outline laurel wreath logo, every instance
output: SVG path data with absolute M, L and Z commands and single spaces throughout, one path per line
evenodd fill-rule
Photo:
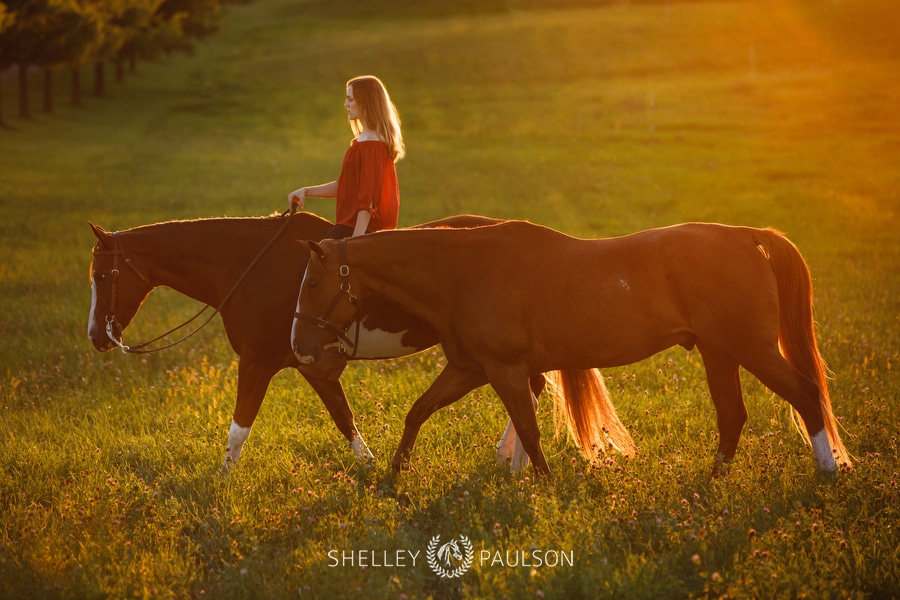
M 440 534 L 432 538 L 427 547 L 426 558 L 429 565 L 436 574 L 443 578 L 453 578 L 462 576 L 471 566 L 474 558 L 473 546 L 467 536 L 460 536 L 459 540 L 453 539 L 444 544 L 440 544 Z M 454 560 L 460 561 L 455 568 L 451 568 Z M 460 544 L 464 550 L 465 554 L 460 551 Z

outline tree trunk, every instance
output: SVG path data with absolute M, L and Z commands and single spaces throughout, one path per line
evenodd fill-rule
M 19 63 L 18 67 L 19 83 L 19 116 L 24 119 L 30 119 L 31 117 L 28 100 L 27 73 L 28 66 L 23 63 Z
M 0 129 L 6 129 L 8 128 L 7 124 L 3 121 L 2 110 L 2 90 L 0 90 Z M 2 77 L 0 77 L 0 82 L 2 82 Z
M 71 96 L 71 103 L 76 106 L 81 105 L 81 94 L 80 73 L 78 67 L 72 67 Z
M 105 96 L 105 65 L 103 61 L 97 61 L 95 64 L 94 91 L 94 95 L 100 97 Z
M 47 68 L 44 71 L 44 80 L 43 97 L 44 95 L 43 110 L 46 113 L 53 113 L 52 83 L 52 73 L 51 69 Z

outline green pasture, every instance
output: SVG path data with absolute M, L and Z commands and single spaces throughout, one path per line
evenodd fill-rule
M 57 107 L 50 116 L 39 112 L 38 76 L 33 77 L 33 120 L 16 119 L 14 80 L 1 84 L 4 118 L 14 129 L 0 132 L 0 598 L 689 598 L 884 598 L 900 596 L 900 460 L 898 456 L 900 313 L 900 10 L 892 0 L 624 3 L 554 10 L 524 7 L 470 15 L 361 16 L 290 0 L 260 0 L 229 10 L 221 31 L 191 56 L 144 65 L 101 99 L 86 95 L 81 108 L 67 105 L 66 77 L 57 74 Z M 693 219 L 779 228 L 800 247 L 813 273 L 820 347 L 832 372 L 832 398 L 856 464 L 831 481 L 816 474 L 811 452 L 794 429 L 786 404 L 747 375 L 743 385 L 750 416 L 736 459 L 722 479 L 709 478 L 718 435 L 698 353 L 676 348 L 638 364 L 603 371 L 621 416 L 640 448 L 633 460 L 615 456 L 593 469 L 553 426 L 548 401 L 540 407 L 543 441 L 554 476 L 512 475 L 493 456 L 507 417 L 492 390 L 482 388 L 434 416 L 421 431 L 409 471 L 392 480 L 388 467 L 407 410 L 444 364 L 439 347 L 406 359 L 352 364 L 343 377 L 361 431 L 377 458 L 372 465 L 359 464 L 313 392 L 296 372 L 277 375 L 237 468 L 226 478 L 219 474 L 235 397 L 238 364 L 217 321 L 190 341 L 154 356 L 99 354 L 88 341 L 90 220 L 112 231 L 169 219 L 265 215 L 285 209 L 289 190 L 334 179 L 351 134 L 342 105 L 346 79 L 365 72 L 384 79 L 402 115 L 409 156 L 399 164 L 403 226 L 462 212 L 527 219 L 579 236 L 612 236 Z M 166 289 L 152 293 L 125 340 L 149 338 L 193 314 L 196 304 Z M 434 537 L 469 539 L 476 559 L 459 578 L 440 578 L 426 565 L 426 548 Z M 307 208 L 333 219 L 332 201 L 309 200 Z M 572 564 L 535 564 L 534 556 L 572 555 Z M 416 564 L 384 564 L 398 553 L 419 553 Z M 334 566 L 333 555 L 377 556 Z

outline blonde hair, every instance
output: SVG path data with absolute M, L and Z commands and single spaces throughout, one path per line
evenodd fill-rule
M 392 102 L 383 83 L 375 76 L 368 75 L 354 78 L 347 82 L 347 88 L 353 87 L 352 94 L 361 111 L 362 119 L 355 119 L 350 122 L 354 135 L 358 137 L 363 129 L 363 120 L 369 128 L 373 129 L 381 140 L 385 143 L 394 162 L 400 160 L 406 154 L 402 136 L 400 118 L 396 108 Z

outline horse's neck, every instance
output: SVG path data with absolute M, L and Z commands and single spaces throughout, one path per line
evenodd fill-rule
M 433 322 L 436 313 L 444 312 L 447 299 L 446 282 L 434 276 L 433 268 L 435 260 L 439 262 L 445 258 L 439 245 L 430 246 L 428 252 L 421 252 L 421 245 L 417 246 L 415 241 L 406 236 L 396 245 L 390 240 L 377 243 L 366 244 L 358 252 L 350 254 L 351 250 L 348 245 L 348 262 L 351 266 L 351 273 L 357 264 L 366 290 L 386 299 L 428 322 Z
M 501 224 L 464 230 L 434 230 L 386 232 L 380 238 L 364 236 L 352 252 L 350 243 L 347 248 L 350 267 L 358 263 L 367 289 L 390 300 L 433 325 L 436 315 L 450 313 L 454 296 L 450 291 L 468 286 L 473 277 L 491 276 L 508 278 L 503 265 L 508 265 L 514 271 L 526 254 L 533 255 L 538 247 L 555 249 L 568 259 L 568 253 L 587 244 L 598 244 L 599 240 L 579 240 L 542 227 L 526 223 L 509 222 Z M 492 276 L 487 274 L 483 269 L 491 269 Z
M 123 241 L 123 247 L 136 268 L 146 272 L 153 285 L 169 287 L 189 297 L 216 307 L 223 299 L 227 286 L 233 283 L 234 273 L 244 268 L 245 257 L 242 244 L 225 231 L 210 236 L 209 227 L 201 222 L 169 223 L 131 230 Z

